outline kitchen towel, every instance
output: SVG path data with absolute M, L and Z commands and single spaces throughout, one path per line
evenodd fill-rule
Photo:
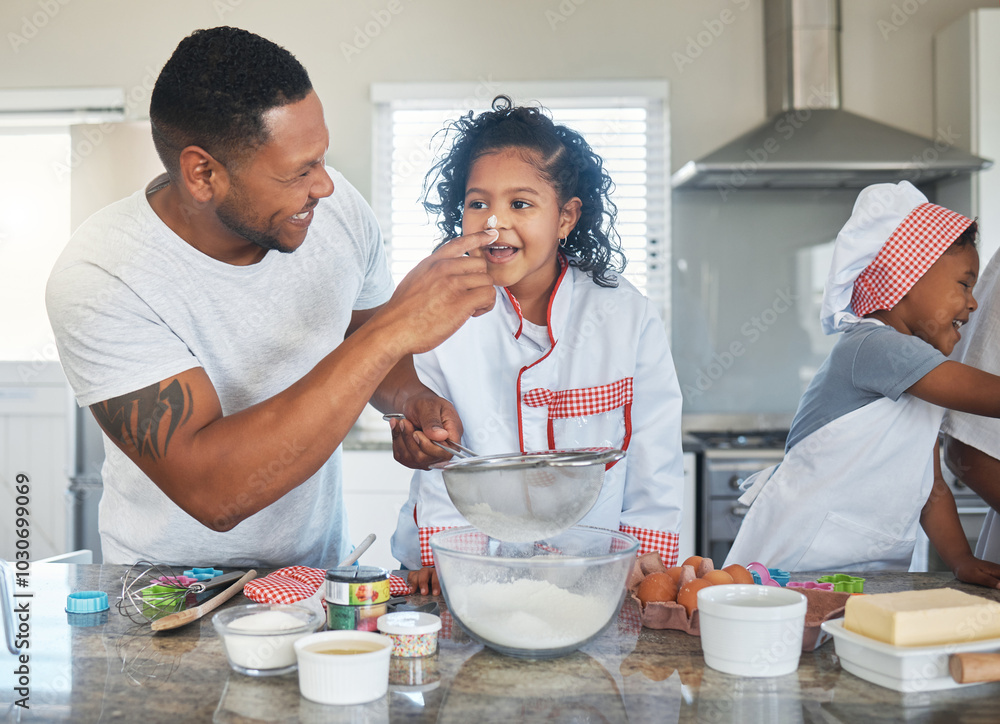
M 244 587 L 244 596 L 257 603 L 272 603 L 291 604 L 313 595 L 326 579 L 326 570 L 302 566 L 290 566 L 275 571 L 267 576 L 250 581 Z M 403 578 L 390 574 L 390 595 L 395 596 L 409 595 L 413 590 Z

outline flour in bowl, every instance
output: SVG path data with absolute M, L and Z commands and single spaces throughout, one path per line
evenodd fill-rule
M 487 582 L 449 591 L 449 604 L 455 616 L 472 632 L 483 639 L 499 646 L 525 650 L 542 650 L 563 648 L 584 642 L 599 632 L 613 616 L 619 602 L 617 597 L 575 594 L 546 581 L 520 580 L 508 583 Z

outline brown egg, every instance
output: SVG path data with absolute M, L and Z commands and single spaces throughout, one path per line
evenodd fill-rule
M 734 578 L 727 572 L 723 570 L 713 570 L 706 573 L 701 579 L 708 581 L 714 585 L 734 584 Z
M 728 573 L 732 578 L 734 583 L 741 584 L 754 584 L 755 582 L 751 573 L 743 566 L 739 564 L 732 564 L 721 569 Z
M 666 570 L 666 574 L 670 576 L 679 587 L 681 578 L 681 575 L 683 570 L 682 566 L 676 566 Z
M 689 616 L 693 611 L 697 609 L 697 591 L 713 585 L 710 581 L 703 579 L 695 579 L 682 587 L 677 595 L 677 602 L 685 607 Z
M 677 590 L 677 585 L 671 576 L 666 573 L 653 573 L 644 578 L 637 588 L 637 596 L 644 605 L 653 602 L 669 602 L 676 600 Z
M 703 556 L 693 555 L 685 560 L 681 565 L 689 565 L 697 569 L 703 560 Z

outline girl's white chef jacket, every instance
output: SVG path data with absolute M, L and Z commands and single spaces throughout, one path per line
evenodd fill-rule
M 640 539 L 641 551 L 658 550 L 668 566 L 676 560 L 683 491 L 683 466 L 681 436 L 681 394 L 663 323 L 650 302 L 624 278 L 613 288 L 599 286 L 585 273 L 565 263 L 550 301 L 547 324 L 550 346 L 542 351 L 527 338 L 517 300 L 499 286 L 497 304 L 488 314 L 472 319 L 435 350 L 413 357 L 421 381 L 454 404 L 464 425 L 463 444 L 482 455 L 564 448 L 607 446 L 623 449 L 627 455 L 609 468 L 599 499 L 580 524 L 626 531 Z M 450 502 L 440 471 L 416 471 L 392 541 L 394 556 L 410 569 L 431 564 L 428 536 L 441 528 L 469 525 Z

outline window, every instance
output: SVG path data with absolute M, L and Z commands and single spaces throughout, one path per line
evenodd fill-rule
M 424 178 L 438 150 L 432 136 L 447 123 L 465 113 L 486 111 L 495 95 L 506 92 L 519 104 L 539 103 L 549 110 L 554 121 L 579 131 L 603 159 L 615 185 L 612 199 L 618 207 L 617 227 L 628 262 L 624 276 L 650 297 L 669 323 L 669 143 L 666 83 L 649 81 L 536 83 L 500 84 L 486 81 L 476 84 L 376 84 L 371 91 L 375 108 L 373 205 L 385 238 L 393 273 L 397 282 L 441 240 L 436 219 L 428 216 L 419 202 Z
M 54 359 L 53 339 L 44 304 L 44 291 L 49 272 L 68 239 L 70 230 L 70 174 L 60 172 L 70 152 L 69 127 L 38 129 L 27 132 L 0 132 L 0 167 L 8 171 L 0 180 L 0 306 L 3 310 L 3 332 L 0 336 L 0 361 Z
M 0 308 L 4 309 L 0 337 L 0 362 L 55 360 L 56 356 L 53 337 L 44 305 L 44 290 L 50 271 L 70 236 L 72 171 L 79 164 L 82 148 L 73 149 L 71 127 L 75 124 L 102 124 L 120 121 L 124 116 L 124 90 L 115 88 L 72 88 L 0 90 L 0 167 L 7 172 L 0 180 Z

